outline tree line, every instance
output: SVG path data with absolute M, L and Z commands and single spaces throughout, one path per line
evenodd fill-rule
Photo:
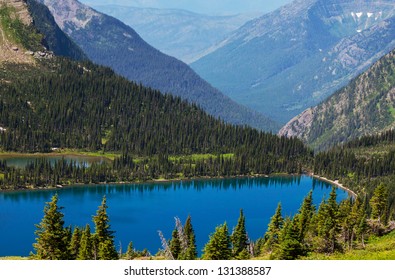
M 292 217 L 283 217 L 280 203 L 271 219 L 266 232 L 262 237 L 255 241 L 249 239 L 246 227 L 246 217 L 241 209 L 237 224 L 230 233 L 227 223 L 217 226 L 204 247 L 200 258 L 196 244 L 196 239 L 190 215 L 183 226 L 179 218 L 175 218 L 175 226 L 170 240 L 165 239 L 162 232 L 158 232 L 164 248 L 156 253 L 156 257 L 174 260 L 192 260 L 197 259 L 214 260 L 247 259 L 268 256 L 272 259 L 298 259 L 315 252 L 331 254 L 365 247 L 365 241 L 372 235 L 379 236 L 389 231 L 388 225 L 389 217 L 385 214 L 388 206 L 388 188 L 382 184 L 375 191 L 371 199 L 357 197 L 344 200 L 338 203 L 336 199 L 336 189 L 332 188 L 329 198 L 322 201 L 317 210 L 313 202 L 312 191 L 306 196 L 298 212 Z M 96 231 L 92 233 L 89 224 L 83 228 L 75 227 L 73 231 L 71 227 L 64 227 L 62 208 L 58 206 L 58 196 L 54 195 L 44 208 L 44 216 L 35 233 L 37 237 L 33 245 L 34 251 L 30 257 L 34 259 L 75 259 L 79 260 L 114 259 L 132 259 L 152 256 L 147 250 L 137 251 L 133 248 L 133 242 L 129 243 L 127 250 L 124 254 L 120 248 L 117 252 L 114 242 L 114 232 L 110 227 L 110 220 L 107 213 L 106 197 L 104 197 L 93 219 Z
M 74 161 L 58 160 L 53 163 L 45 158 L 39 158 L 28 164 L 23 168 L 9 167 L 6 161 L 0 161 L 0 181 L 0 189 L 9 189 L 55 187 L 61 185 L 130 182 L 141 182 L 158 179 L 181 179 L 205 177 L 218 177 L 245 176 L 257 174 L 286 173 L 300 174 L 302 169 L 302 163 L 298 161 L 289 161 L 271 156 L 254 157 L 245 155 L 226 156 L 222 155 L 213 155 L 206 158 L 181 157 L 173 159 L 166 155 L 160 155 L 139 159 L 127 154 L 123 154 L 110 163 L 105 162 L 99 163 L 93 163 L 89 166 Z

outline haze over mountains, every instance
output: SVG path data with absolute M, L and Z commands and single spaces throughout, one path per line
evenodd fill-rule
M 202 79 L 184 63 L 172 57 L 165 55 L 148 44 L 131 28 L 118 20 L 109 16 L 102 14 L 79 2 L 74 0 L 57 1 L 53 0 L 39 0 L 48 6 L 61 29 L 77 43 L 92 61 L 112 68 L 118 73 L 132 80 L 162 91 L 164 93 L 170 93 L 200 105 L 206 112 L 227 122 L 238 124 L 246 124 L 256 128 L 274 131 L 279 128 L 276 123 L 261 115 L 234 102 Z
M 96 10 L 112 16 L 120 20 L 130 26 L 147 42 L 164 53 L 177 58 L 186 63 L 190 63 L 201 57 L 209 47 L 224 39 L 229 33 L 239 28 L 246 22 L 255 16 L 251 14 L 243 14 L 224 16 L 212 16 L 194 13 L 189 11 L 177 9 L 163 9 L 145 8 L 111 5 L 92 5 Z
M 382 1 L 320 0 L 297 0 L 288 5 L 247 23 L 212 49 L 211 53 L 190 65 L 194 70 L 213 85 L 238 102 L 265 114 L 279 122 L 284 123 L 307 108 L 317 104 L 395 47 L 395 2 L 387 0 Z
M 311 146 L 317 149 L 327 149 L 334 145 L 352 140 L 362 136 L 377 134 L 395 128 L 395 49 L 377 62 L 369 69 L 354 80 L 346 87 L 340 90 L 319 105 L 308 109 L 298 116 L 293 119 L 285 126 L 281 130 L 279 134 L 285 136 L 296 136 L 302 139 Z

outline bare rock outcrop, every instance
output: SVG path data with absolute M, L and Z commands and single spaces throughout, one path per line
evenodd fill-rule
M 280 136 L 293 137 L 303 138 L 303 134 L 305 134 L 307 130 L 308 131 L 312 124 L 314 113 L 314 109 L 310 108 L 300 114 L 289 121 L 278 133 Z

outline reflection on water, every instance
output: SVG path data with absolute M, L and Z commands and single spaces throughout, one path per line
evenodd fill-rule
M 0 161 L 6 161 L 7 165 L 12 167 L 21 168 L 25 168 L 29 164 L 34 162 L 37 160 L 44 158 L 49 161 L 52 166 L 54 166 L 56 162 L 64 159 L 68 163 L 74 162 L 78 166 L 83 166 L 87 167 L 94 163 L 110 162 L 110 160 L 104 157 L 81 156 L 77 155 L 0 155 Z
M 105 194 L 108 203 L 112 229 L 116 231 L 116 245 L 122 244 L 123 250 L 131 240 L 137 249 L 148 248 L 154 255 L 161 246 L 157 231 L 161 230 L 169 239 L 174 226 L 174 217 L 179 216 L 183 222 L 190 213 L 197 238 L 197 247 L 201 250 L 216 226 L 227 220 L 230 230 L 236 225 L 240 208 L 245 211 L 248 234 L 254 240 L 262 236 L 266 230 L 267 225 L 279 201 L 283 204 L 283 215 L 294 215 L 300 206 L 304 197 L 312 190 L 314 202 L 317 206 L 324 197 L 328 197 L 331 188 L 329 184 L 306 176 L 283 176 L 270 178 L 247 178 L 200 180 L 138 184 L 79 186 L 53 190 L 23 191 L 0 193 L 0 255 L 28 255 L 31 250 L 34 239 L 35 224 L 39 223 L 42 218 L 44 205 L 57 192 L 59 196 L 59 204 L 64 207 L 66 225 L 74 225 L 83 226 L 88 223 L 93 226 L 91 219 Z M 338 190 L 338 199 L 345 199 L 348 195 L 342 190 Z

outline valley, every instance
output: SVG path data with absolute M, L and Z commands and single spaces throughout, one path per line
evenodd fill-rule
M 195 63 L 233 81 L 235 92 L 244 93 L 251 77 L 255 77 L 254 88 L 261 94 L 261 85 L 270 86 L 277 95 L 246 95 L 249 102 L 257 108 L 271 108 L 270 116 L 283 124 L 288 117 L 295 117 L 277 134 L 277 122 L 232 101 L 201 78 L 187 65 L 162 53 L 143 41 L 137 32 L 116 19 L 96 11 L 74 0 L 57 1 L 47 0 L 1 0 L 0 5 L 0 46 L 3 51 L 0 63 L 0 179 L 1 218 L 11 226 L 0 229 L 8 245 L 10 238 L 22 238 L 17 251 L 2 244 L 0 254 L 27 256 L 31 247 L 30 259 L 175 259 L 233 260 L 250 259 L 294 259 L 374 257 L 372 250 L 381 247 L 378 259 L 392 258 L 395 212 L 394 89 L 394 57 L 393 34 L 394 6 L 391 1 L 362 1 L 358 8 L 345 1 L 338 7 L 338 0 L 297 0 L 275 11 L 247 23 L 213 52 Z M 22 210 L 27 221 L 22 230 L 15 229 L 16 219 L 11 214 L 21 215 Z M 354 193 L 351 199 L 345 191 L 306 174 L 333 181 Z M 276 87 L 287 87 L 296 81 L 298 85 L 291 95 L 282 95 Z M 150 211 L 166 214 L 166 219 L 147 215 L 141 223 L 134 223 Z M 68 201 L 66 210 L 74 213 L 70 221 L 63 213 L 63 201 Z M 305 78 L 312 77 L 317 84 L 307 86 Z M 246 56 L 256 53 L 270 55 L 266 58 Z M 252 231 L 248 235 L 246 222 L 251 218 Z M 234 72 L 220 66 L 226 60 Z M 285 49 L 292 53 L 291 58 L 283 53 Z M 384 247 L 379 240 L 389 241 Z M 219 55 L 225 49 L 225 58 Z M 205 226 L 208 217 L 213 220 Z
M 110 67 L 117 73 L 136 83 L 140 83 L 151 88 L 180 97 L 188 102 L 195 103 L 211 115 L 232 124 L 247 125 L 261 130 L 274 132 L 279 129 L 279 125 L 267 117 L 235 102 L 205 81 L 187 65 L 179 60 L 162 53 L 143 40 L 135 30 L 118 20 L 114 18 L 98 12 L 89 7 L 74 0 L 57 1 L 53 0 L 41 0 L 41 2 L 48 6 L 54 16 L 55 21 L 71 39 L 76 42 L 93 62 Z

